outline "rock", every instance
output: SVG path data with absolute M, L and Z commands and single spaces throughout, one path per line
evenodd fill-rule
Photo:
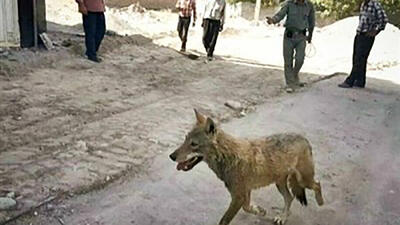
M 61 44 L 63 47 L 67 47 L 67 48 L 71 46 L 72 46 L 72 42 L 69 38 L 68 40 L 63 40 Z
M 88 149 L 86 142 L 85 142 L 81 140 L 77 142 L 76 147 L 81 150 L 83 151 L 87 151 Z
M 117 32 L 111 30 L 107 30 L 105 34 L 107 36 L 115 36 L 113 37 L 118 36 L 119 36 L 117 33 Z
M 15 192 L 10 192 L 5 196 L 9 198 L 15 199 L 16 195 Z
M 16 202 L 14 199 L 7 197 L 1 197 L 0 200 L 0 210 L 10 210 L 15 209 L 17 203 Z
M 159 144 L 159 141 L 155 139 L 151 138 L 150 137 L 149 141 L 155 144 Z
M 50 210 L 54 209 L 54 205 L 50 204 L 47 204 L 46 208 L 48 209 L 46 210 Z
M 235 101 L 229 100 L 224 104 L 224 105 L 234 110 L 238 110 L 239 111 L 243 109 L 243 108 L 241 104 L 241 103 Z

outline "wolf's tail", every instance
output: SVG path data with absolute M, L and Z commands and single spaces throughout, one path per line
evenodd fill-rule
M 291 189 L 292 193 L 296 198 L 302 205 L 307 206 L 307 200 L 306 196 L 305 187 L 303 187 L 300 185 L 302 178 L 301 179 L 301 175 L 295 168 L 293 172 L 293 173 L 289 175 L 288 179 L 289 185 L 289 186 Z

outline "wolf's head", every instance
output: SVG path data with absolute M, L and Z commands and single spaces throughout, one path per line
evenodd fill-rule
M 213 143 L 215 137 L 216 131 L 216 126 L 212 119 L 206 117 L 202 115 L 195 109 L 195 113 L 197 121 L 194 127 L 186 136 L 184 143 L 170 155 L 170 158 L 178 163 L 177 170 L 189 171 L 190 170 L 205 158 L 209 150 Z

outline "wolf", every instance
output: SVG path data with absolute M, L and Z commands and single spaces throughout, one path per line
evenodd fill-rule
M 251 204 L 251 191 L 275 183 L 277 188 L 284 200 L 284 207 L 281 213 L 273 218 L 276 224 L 281 225 L 287 221 L 291 204 L 295 197 L 301 204 L 306 206 L 307 202 L 305 188 L 313 190 L 318 205 L 324 205 L 320 183 L 314 180 L 314 166 L 311 146 L 308 140 L 299 134 L 278 134 L 262 138 L 254 139 L 235 138 L 221 130 L 212 119 L 204 116 L 195 109 L 195 114 L 197 121 L 195 125 L 187 135 L 182 145 L 169 156 L 171 160 L 177 162 L 177 170 L 188 171 L 202 161 L 206 162 L 211 170 L 223 181 L 231 196 L 231 202 L 228 209 L 220 220 L 219 225 L 228 225 L 241 208 L 248 213 L 262 216 L 266 216 L 266 210 L 259 206 Z

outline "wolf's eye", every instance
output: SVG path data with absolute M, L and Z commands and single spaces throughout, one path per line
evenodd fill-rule
M 190 145 L 193 147 L 197 147 L 198 145 L 198 143 L 192 141 Z

